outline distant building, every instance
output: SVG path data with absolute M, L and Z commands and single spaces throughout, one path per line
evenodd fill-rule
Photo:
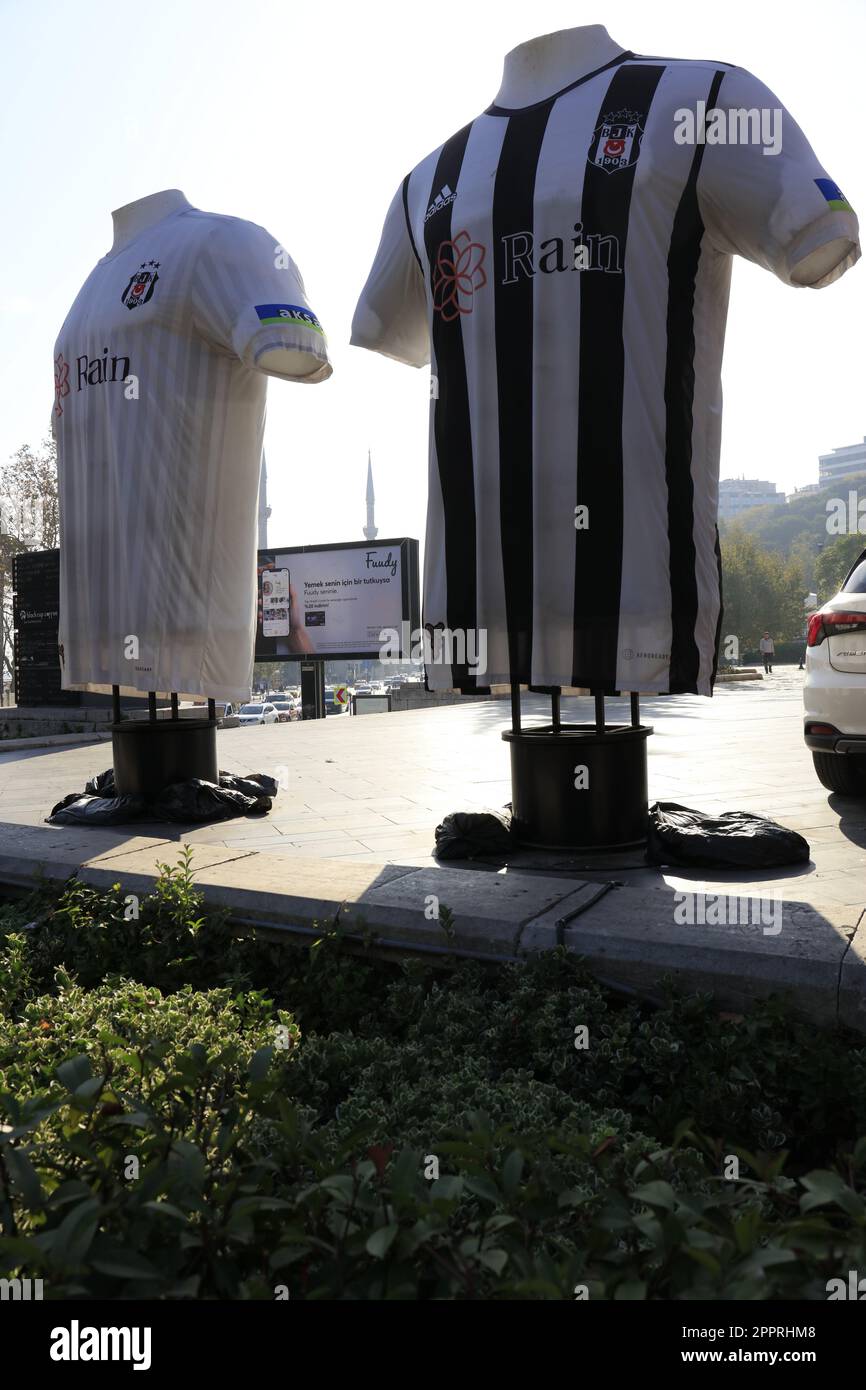
M 831 453 L 819 456 L 819 478 L 821 483 L 825 484 L 850 475 L 866 471 L 866 436 L 861 443 L 834 449 Z
M 721 480 L 719 486 L 719 518 L 725 520 L 732 518 L 751 508 L 769 505 L 785 505 L 785 495 L 777 490 L 775 483 L 763 480 L 739 478 Z
M 786 501 L 789 503 L 807 495 L 816 493 L 820 490 L 821 484 L 816 482 L 808 484 L 794 490 L 786 495 Z

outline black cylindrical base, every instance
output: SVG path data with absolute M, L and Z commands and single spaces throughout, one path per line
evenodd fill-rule
M 502 737 L 511 747 L 513 829 L 521 843 L 540 848 L 620 849 L 643 844 L 647 835 L 647 737 L 653 732 L 650 726 L 610 726 L 599 735 L 594 724 L 569 724 L 556 731 L 550 726 L 524 728 L 520 733 L 505 731 Z
M 115 784 L 118 795 L 137 795 L 149 800 L 154 799 L 166 786 L 197 777 L 218 784 L 219 778 L 216 747 L 217 720 L 161 719 L 154 721 L 127 720 L 112 726 L 113 760 Z

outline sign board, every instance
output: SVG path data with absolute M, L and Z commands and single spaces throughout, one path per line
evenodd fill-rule
M 350 699 L 348 687 L 344 685 L 335 686 L 334 695 L 334 700 L 337 705 L 344 706 L 348 706 Z
M 409 656 L 404 640 L 420 624 L 418 541 L 408 538 L 266 549 L 258 551 L 258 614 L 255 655 L 257 661 L 291 658 L 377 659 L 382 651 L 382 630 L 393 632 L 396 640 L 387 653 L 401 659 Z
M 23 707 L 54 705 L 78 705 L 81 692 L 61 689 L 61 668 L 58 645 L 59 603 L 59 549 L 19 553 L 13 560 L 14 679 L 16 704 Z
M 353 696 L 352 707 L 353 715 L 359 715 L 383 712 L 389 712 L 391 708 L 391 694 L 361 694 Z

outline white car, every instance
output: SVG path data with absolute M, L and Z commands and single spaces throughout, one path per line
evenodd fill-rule
M 849 795 L 866 797 L 866 554 L 864 550 L 847 576 L 838 593 L 809 618 L 806 653 L 806 679 L 804 689 L 805 720 L 804 729 L 806 745 L 811 749 L 816 772 L 821 783 L 831 791 Z
M 278 717 L 278 722 L 293 722 L 301 718 L 301 702 L 291 697 L 275 697 L 272 702 Z
M 278 722 L 278 714 L 273 704 L 265 702 L 263 703 L 249 703 L 241 706 L 239 712 L 239 721 L 241 725 L 256 724 L 266 724 Z

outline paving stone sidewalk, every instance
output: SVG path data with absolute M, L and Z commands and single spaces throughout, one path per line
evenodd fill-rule
M 425 710 L 220 731 L 219 766 L 230 772 L 264 771 L 286 782 L 269 816 L 195 827 L 140 824 L 85 832 L 95 855 L 145 837 L 294 858 L 433 867 L 434 828 L 449 810 L 501 807 L 510 799 L 508 747 L 499 737 L 510 721 L 508 701 L 499 700 Z M 520 866 L 587 879 L 617 877 L 632 886 L 704 887 L 707 892 L 747 892 L 815 905 L 866 906 L 866 802 L 829 794 L 818 782 L 802 738 L 802 672 L 777 667 L 778 674 L 759 682 L 718 687 L 715 697 L 643 698 L 642 718 L 656 729 L 649 743 L 649 798 L 675 800 L 708 812 L 741 809 L 765 813 L 805 835 L 812 847 L 812 863 L 782 872 L 665 872 L 641 866 L 639 854 L 590 860 L 585 856 L 521 856 Z M 110 745 L 0 752 L 0 824 L 41 825 L 52 804 L 110 764 Z M 563 699 L 564 721 L 592 719 L 591 700 Z M 523 697 L 526 723 L 547 719 L 549 703 L 544 697 Z M 627 720 L 627 702 L 607 701 L 609 720 Z

